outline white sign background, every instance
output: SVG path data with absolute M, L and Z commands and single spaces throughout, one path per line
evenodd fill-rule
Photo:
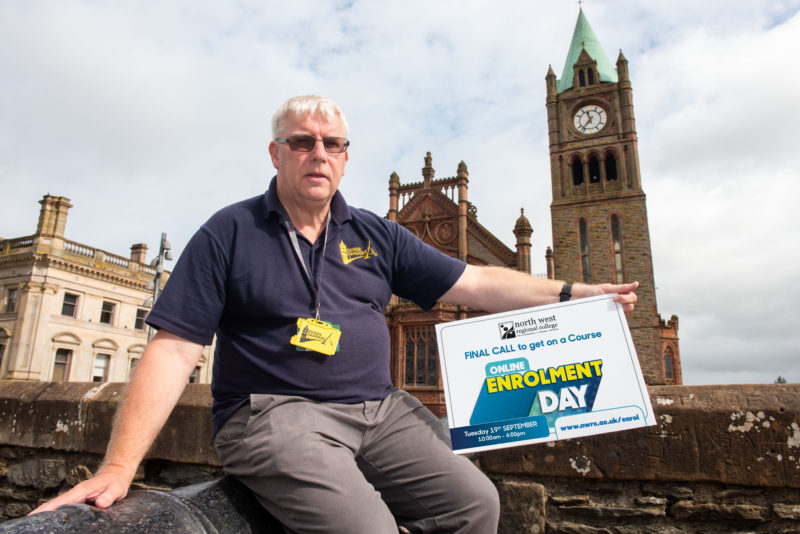
M 454 450 L 463 452 L 575 437 L 655 424 L 655 419 L 625 316 L 620 305 L 613 301 L 613 294 L 439 324 L 436 328 L 450 430 L 471 427 L 470 420 L 487 376 L 487 365 L 507 363 L 522 358 L 527 360 L 530 371 L 602 359 L 602 376 L 591 413 L 561 418 L 547 436 L 534 439 L 510 440 L 498 438 L 490 445 L 472 446 L 465 450 Z M 643 416 L 632 422 L 609 424 L 619 408 L 628 416 L 632 407 L 638 408 Z M 567 420 L 596 421 L 602 412 L 605 419 L 600 423 L 590 423 L 579 429 L 568 430 L 560 423 Z M 514 323 L 515 337 L 504 339 L 500 324 Z

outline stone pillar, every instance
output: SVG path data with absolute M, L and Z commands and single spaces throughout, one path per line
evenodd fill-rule
M 40 202 L 41 206 L 40 214 L 36 233 L 51 236 L 59 236 L 63 237 L 65 228 L 68 210 L 73 206 L 69 203 L 69 199 L 65 197 L 57 197 L 46 194 Z
M 516 244 L 518 262 L 517 267 L 518 270 L 530 274 L 531 270 L 531 261 L 530 257 L 532 228 L 530 223 L 524 215 L 524 209 L 521 207 L 521 214 L 516 223 L 513 232 L 517 239 Z
M 67 197 L 57 197 L 49 195 L 45 195 L 40 202 L 41 206 L 40 214 L 36 233 L 34 240 L 36 248 L 42 252 L 49 252 L 47 248 L 54 249 L 63 249 L 64 234 L 68 212 L 72 206 Z M 47 247 L 43 250 L 42 247 Z
M 619 56 L 617 62 L 618 81 L 621 117 L 622 121 L 622 134 L 635 133 L 635 123 L 632 99 L 632 89 L 629 74 L 627 60 L 620 49 Z
M 397 220 L 399 193 L 398 194 L 399 184 L 399 177 L 395 171 L 391 173 L 389 183 L 389 189 L 390 205 L 387 217 L 388 220 L 393 221 Z
M 434 177 L 435 171 L 432 166 L 432 159 L 431 152 L 427 152 L 424 161 L 425 165 L 422 169 L 423 181 L 423 189 L 430 189 Z
M 7 352 L 8 361 L 5 377 L 9 379 L 41 380 L 43 369 L 33 369 L 33 354 L 40 328 L 47 326 L 40 324 L 41 320 L 50 317 L 44 302 L 47 296 L 55 295 L 58 291 L 58 287 L 51 284 L 32 282 L 28 281 L 20 285 L 17 304 L 17 319 Z M 46 365 L 51 360 L 41 357 L 37 363 Z
M 458 240 L 459 258 L 466 262 L 468 254 L 467 233 L 468 195 L 468 173 L 467 166 L 463 160 L 458 164 L 457 175 L 458 201 Z

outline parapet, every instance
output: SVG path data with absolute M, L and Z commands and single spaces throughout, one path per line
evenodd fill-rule
M 103 454 L 106 448 L 114 414 L 121 399 L 126 383 L 101 383 L 12 381 L 0 381 L 0 444 L 63 451 Z M 202 384 L 188 384 L 178 403 L 148 454 L 146 458 L 215 466 L 221 465 L 211 439 L 212 429 L 209 408 L 212 400 L 209 386 Z
M 800 384 L 687 386 L 649 386 L 649 391 L 658 425 L 641 429 L 480 453 L 476 459 L 498 488 L 501 499 L 500 533 L 535 532 L 686 532 L 707 531 L 800 532 Z M 26 515 L 33 507 L 89 476 L 99 463 L 124 384 L 58 383 L 0 381 L 0 520 Z M 135 503 L 176 503 L 191 508 L 181 500 L 183 494 L 213 495 L 225 481 L 211 441 L 209 385 L 189 384 L 139 472 L 130 498 Z M 112 521 L 97 510 L 83 505 L 56 512 L 91 518 L 97 523 Z M 111 509 L 137 510 L 125 500 Z M 129 521 L 146 520 L 133 513 Z M 224 508 L 223 513 L 237 513 L 234 508 Z M 209 522 L 200 515 L 193 520 Z
M 768 488 L 800 488 L 800 384 L 778 385 L 690 386 L 648 386 L 658 424 L 650 427 L 525 447 L 502 449 L 481 454 L 481 466 L 485 471 L 500 475 L 549 476 L 599 480 L 644 480 L 656 482 L 710 482 Z

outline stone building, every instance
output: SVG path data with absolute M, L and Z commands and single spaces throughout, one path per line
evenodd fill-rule
M 455 177 L 435 179 L 431 153 L 427 152 L 422 170 L 422 182 L 401 184 L 397 174 L 393 172 L 389 180 L 390 206 L 387 219 L 396 221 L 427 243 L 447 254 L 474 265 L 499 265 L 527 272 L 531 270 L 530 255 L 532 228 L 524 213 L 520 215 L 513 230 L 516 240 L 516 252 L 510 249 L 477 221 L 477 208 L 468 200 L 469 175 L 465 162 L 459 163 Z M 438 323 L 476 316 L 484 312 L 455 306 L 438 304 L 430 311 L 424 312 L 413 303 L 395 297 L 385 311 L 390 332 L 392 351 L 391 359 L 392 375 L 395 386 L 407 390 L 421 400 L 427 407 L 440 416 L 446 413 L 434 325 Z
M 546 76 L 548 129 L 551 161 L 553 246 L 546 255 L 548 278 L 595 283 L 640 280 L 639 304 L 628 320 L 646 381 L 650 384 L 681 384 L 678 317 L 662 320 L 657 309 L 645 196 L 641 181 L 631 87 L 627 62 L 621 51 L 615 68 L 609 61 L 581 9 L 560 80 L 550 68 Z M 47 196 L 43 198 L 37 234 L 0 242 L 0 377 L 36 380 L 126 381 L 146 343 L 144 302 L 152 296 L 147 287 L 155 272 L 145 263 L 146 245 L 132 245 L 129 259 L 64 239 L 69 199 Z M 513 251 L 477 221 L 477 209 L 468 199 L 469 174 L 465 163 L 459 163 L 455 177 L 435 179 L 430 152 L 424 159 L 421 182 L 402 184 L 394 172 L 389 181 L 390 207 L 387 216 L 442 252 L 476 265 L 498 265 L 531 272 L 531 225 L 522 212 L 513 228 L 517 249 Z M 480 311 L 442 305 L 424 313 L 411 303 L 395 298 L 385 311 L 392 343 L 391 367 L 395 386 L 409 390 L 440 416 L 445 411 L 434 324 L 479 315 Z M 211 349 L 207 348 L 193 379 L 210 382 Z
M 547 278 L 590 283 L 640 281 L 636 311 L 628 315 L 628 322 L 647 384 L 682 384 L 677 316 L 663 321 L 657 309 L 646 203 L 640 173 L 631 86 L 627 61 L 621 52 L 616 67 L 612 66 L 581 9 L 576 25 L 561 79 L 557 79 L 551 67 L 547 74 L 547 111 L 553 199 L 551 206 L 553 245 L 546 253 Z M 531 225 L 522 212 L 513 230 L 517 244 L 514 252 L 477 221 L 477 209 L 468 199 L 469 176 L 464 162 L 460 163 L 455 177 L 435 179 L 430 152 L 422 169 L 422 182 L 403 184 L 394 172 L 389 179 L 390 207 L 386 218 L 397 221 L 426 242 L 445 253 L 476 265 L 499 265 L 531 273 Z M 408 390 L 440 416 L 445 410 L 434 325 L 441 322 L 476 316 L 484 312 L 440 304 L 424 313 L 413 304 L 395 298 L 385 312 L 392 342 L 392 374 L 395 386 Z
M 70 203 L 68 198 L 47 195 L 40 201 L 41 209 L 36 234 L 0 241 L 0 377 L 7 379 L 84 382 L 128 381 L 147 343 L 148 335 L 145 320 L 154 293 L 147 284 L 153 281 L 156 270 L 146 263 L 147 245 L 133 244 L 129 258 L 120 256 L 66 239 L 64 235 Z M 200 364 L 192 375 L 191 382 L 210 382 L 211 349 L 206 347 Z
M 608 59 L 582 10 L 577 20 L 561 79 L 549 68 L 546 77 L 546 102 L 550 151 L 552 196 L 551 211 L 553 246 L 547 255 L 548 273 L 552 278 L 591 283 L 640 281 L 637 307 L 627 318 L 646 383 L 651 384 L 682 384 L 677 317 L 661 320 L 657 307 L 646 203 L 640 171 L 631 84 L 627 61 L 621 51 L 614 67 Z

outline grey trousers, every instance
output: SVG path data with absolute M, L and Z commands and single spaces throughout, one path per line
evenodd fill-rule
M 250 403 L 236 412 L 216 434 L 215 443 L 226 472 L 238 478 L 254 492 L 261 503 L 292 533 L 398 533 L 397 524 L 403 525 L 411 532 L 447 532 L 488 534 L 496 532 L 499 518 L 499 499 L 494 485 L 471 461 L 452 452 L 447 434 L 436 417 L 415 398 L 400 389 L 383 400 L 351 404 L 318 403 L 301 397 L 272 395 L 251 395 Z

